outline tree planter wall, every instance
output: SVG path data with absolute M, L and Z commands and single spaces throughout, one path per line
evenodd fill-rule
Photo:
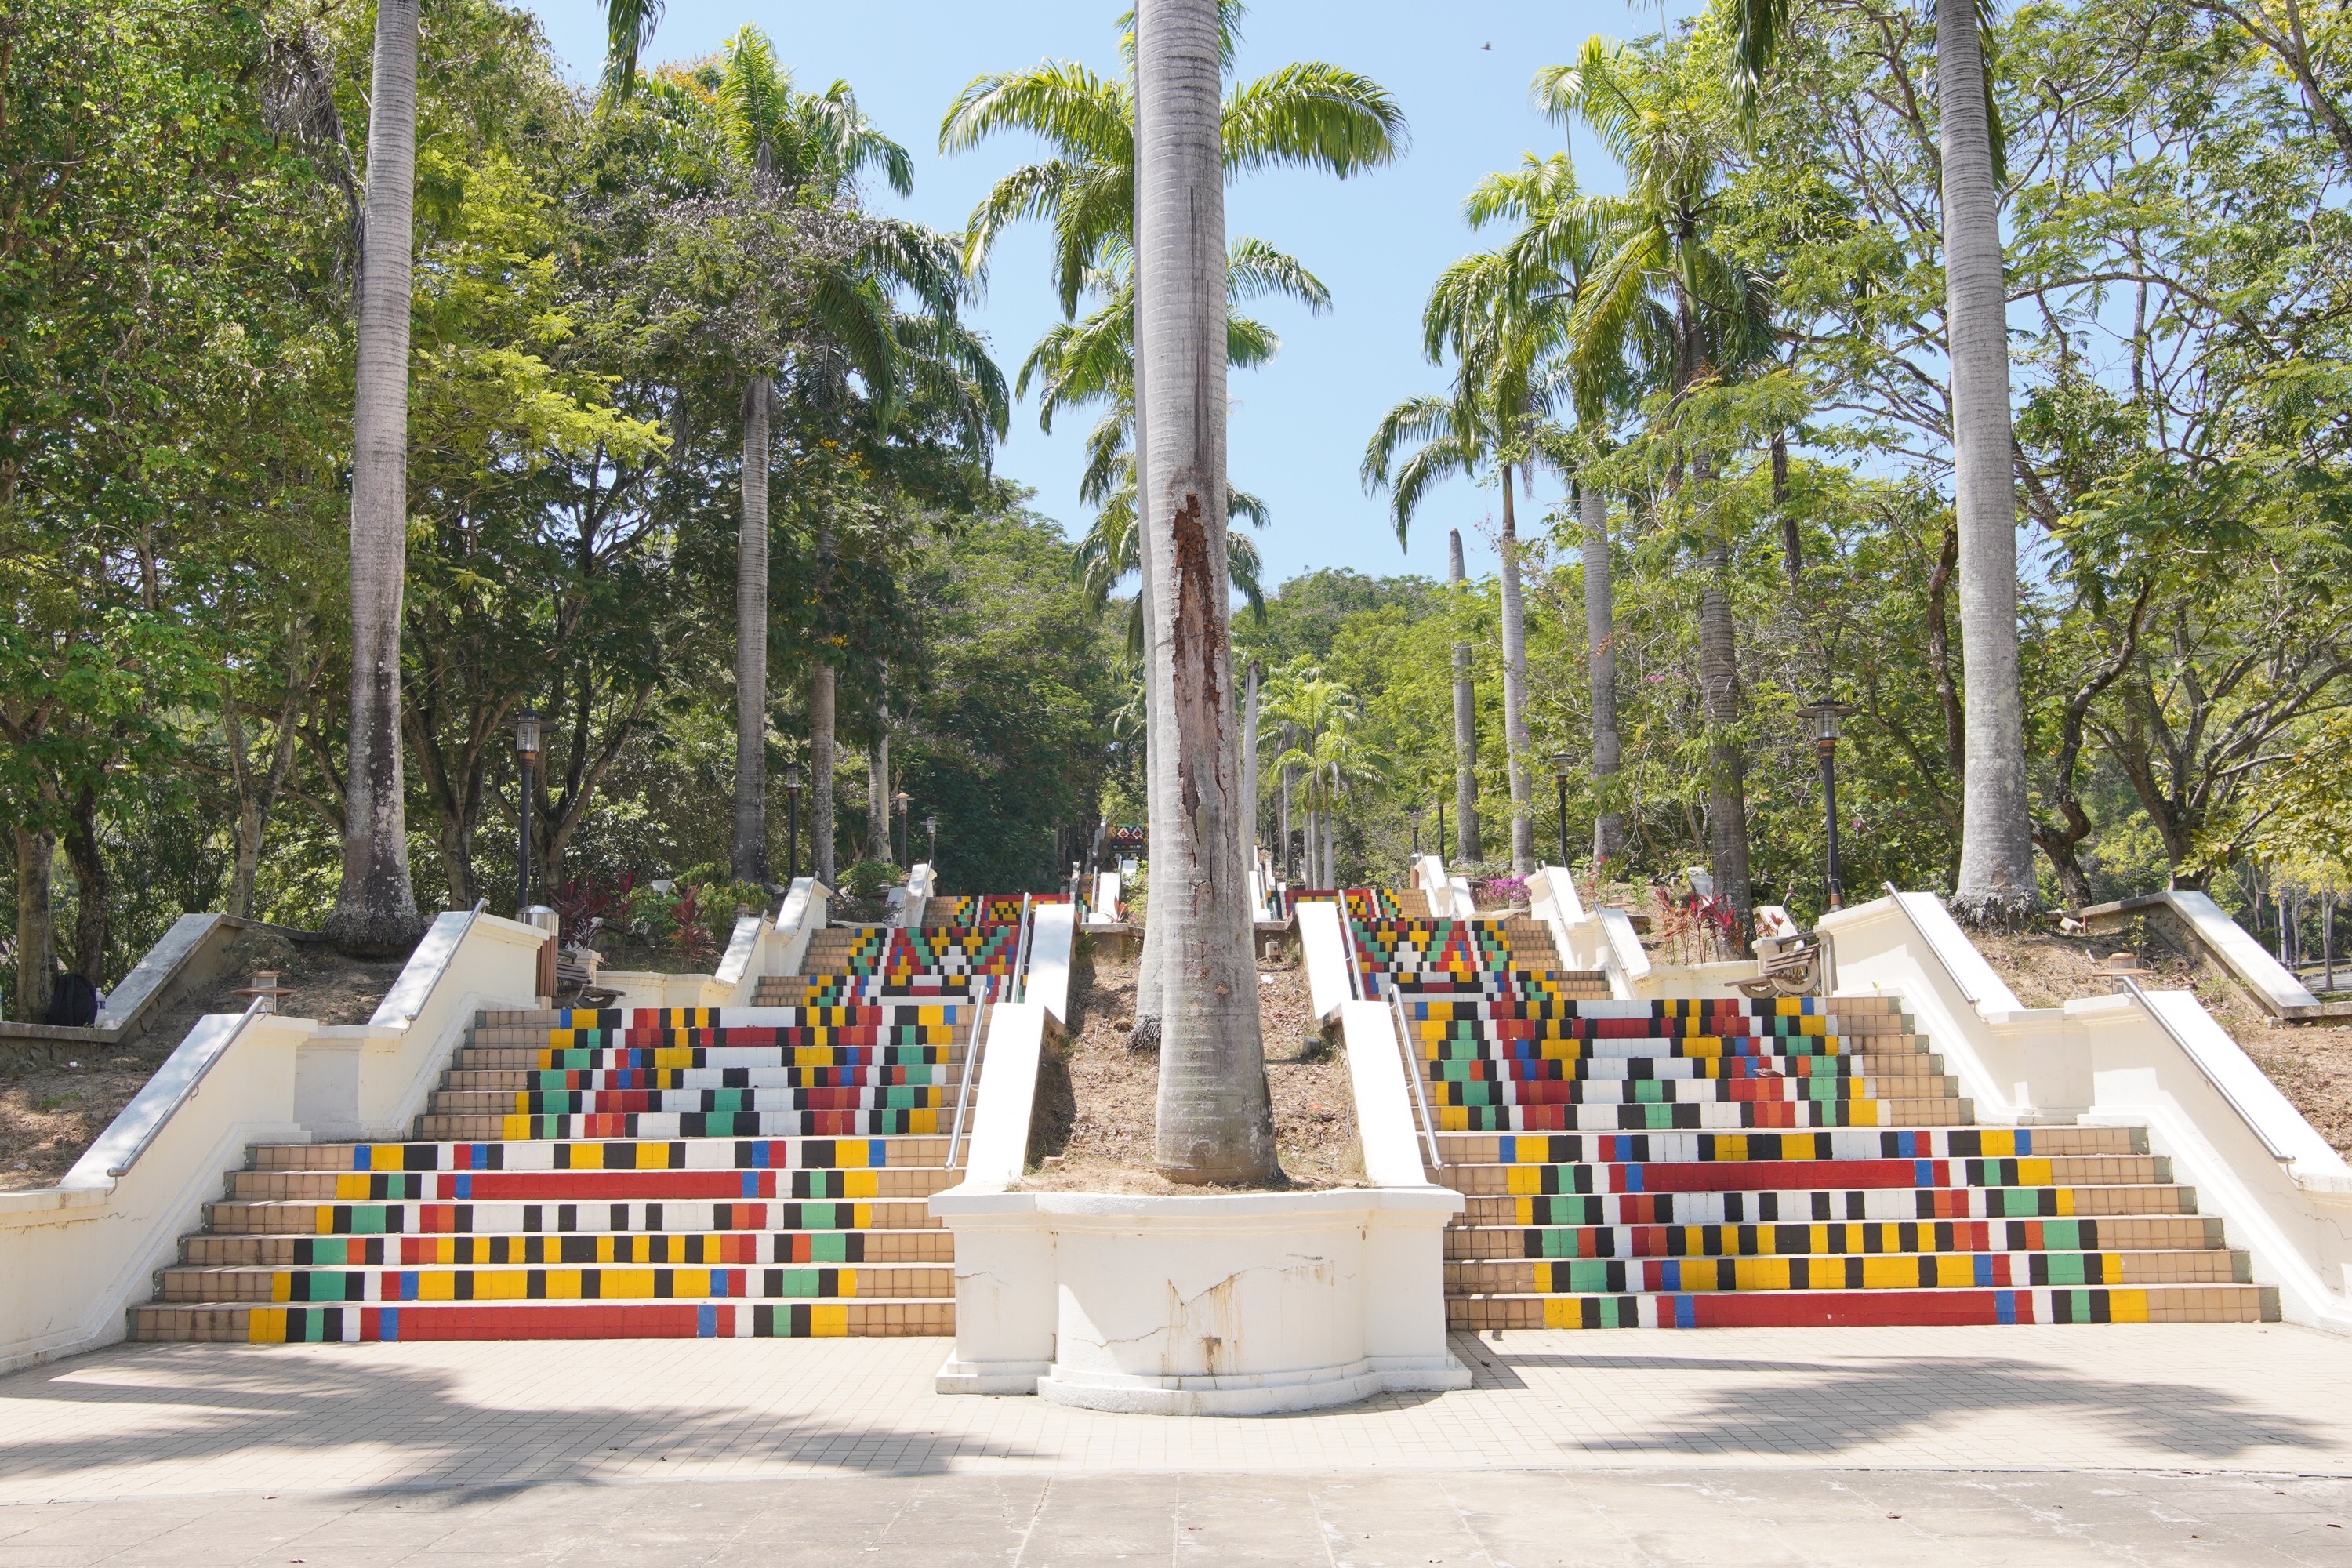
M 1058 926 L 1041 921 L 1031 957 L 1032 999 L 992 1008 L 964 1183 L 930 1198 L 930 1210 L 956 1233 L 957 1346 L 935 1380 L 940 1393 L 1041 1395 L 1059 1403 L 1113 1411 L 1175 1415 L 1255 1415 L 1327 1407 L 1385 1391 L 1466 1388 L 1472 1375 L 1448 1351 L 1444 1305 L 1443 1227 L 1464 1205 L 1459 1194 L 1426 1182 L 1406 1078 L 1387 1008 L 1359 1002 L 1339 1008 L 1366 1173 L 1379 1186 L 1305 1193 L 1234 1193 L 1183 1196 L 1011 1191 L 1023 1173 L 1040 1054 L 1069 937 L 1066 905 Z
M 1466 1387 L 1469 1374 L 1447 1352 L 1442 1288 L 1442 1229 L 1462 1203 L 1455 1193 L 1430 1187 L 1184 1196 L 950 1191 L 932 1199 L 932 1209 L 957 1233 L 958 1347 L 936 1382 L 941 1393 L 1036 1394 L 1060 1404 L 1112 1411 L 1168 1415 L 1252 1415 L 1310 1409 L 1352 1402 L 1380 1392 Z

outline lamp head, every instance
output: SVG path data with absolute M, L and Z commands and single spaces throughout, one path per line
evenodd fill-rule
M 802 786 L 802 771 L 798 763 L 790 763 L 784 768 L 782 781 L 784 788 L 789 792 L 796 795 Z
M 925 825 L 927 831 L 933 835 L 937 834 L 939 824 L 939 820 L 935 813 L 927 816 Z
M 519 713 L 516 720 L 516 750 L 519 757 L 527 762 L 535 761 L 540 754 L 541 742 L 540 716 L 533 710 L 526 709 Z
M 1832 695 L 1825 693 L 1822 697 L 1799 710 L 1799 715 L 1813 721 L 1816 741 L 1824 744 L 1832 743 L 1840 738 L 1840 721 L 1855 710 L 1853 705 L 1836 700 Z
M 1555 779 L 1564 782 L 1570 777 L 1572 767 L 1571 754 L 1564 750 L 1551 754 L 1551 762 Z

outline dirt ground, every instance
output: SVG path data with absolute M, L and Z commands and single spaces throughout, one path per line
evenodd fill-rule
M 294 942 L 269 931 L 249 931 L 233 940 L 224 978 L 207 992 L 184 1000 L 152 1021 L 140 1037 L 120 1049 L 100 1045 L 34 1055 L 0 1045 L 0 1192 L 51 1185 L 67 1172 L 169 1057 L 203 1013 L 243 1012 L 249 999 L 232 994 L 257 968 L 275 967 L 295 994 L 280 999 L 280 1011 L 328 1024 L 365 1023 L 396 978 L 404 961 L 360 962 L 341 957 L 321 944 Z
M 2150 989 L 2189 989 L 2331 1144 L 2352 1155 L 2352 1024 L 2281 1024 L 2257 1009 L 2233 984 L 2217 976 L 2198 978 L 2180 957 L 2136 922 L 2124 932 L 2091 938 L 2037 932 L 2009 936 L 1975 934 L 1976 943 L 2027 1007 L 2054 1007 L 2068 1000 L 2107 994 L 2112 987 L 2094 973 L 2101 961 L 2116 952 L 2134 952 L 2154 974 L 2141 984 Z
M 1115 957 L 1104 943 L 1092 958 L 1083 953 L 1072 981 L 1072 1032 L 1049 1057 L 1043 1074 L 1031 1176 L 1024 1184 L 1032 1190 L 1120 1192 L 1177 1195 L 1219 1190 L 1177 1185 L 1152 1171 L 1159 1054 L 1129 1049 L 1136 978 L 1135 961 Z M 1260 1003 L 1267 1075 L 1279 1158 L 1291 1189 L 1364 1185 L 1343 1047 L 1324 1042 L 1313 1025 L 1304 967 L 1260 960 Z

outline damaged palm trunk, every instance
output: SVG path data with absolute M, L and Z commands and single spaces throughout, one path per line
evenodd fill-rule
M 1223 206 L 1220 14 L 1217 0 L 1144 0 L 1137 11 L 1137 85 L 1142 133 L 1138 147 L 1138 355 L 1150 390 L 1140 436 L 1149 489 L 1139 499 L 1152 593 L 1147 654 L 1160 675 L 1166 739 L 1152 753 L 1150 920 L 1162 923 L 1163 1018 L 1154 1163 L 1165 1177 L 1182 1184 L 1260 1182 L 1279 1178 L 1264 1063 L 1241 830 L 1244 818 L 1228 621 L 1226 436 L 1226 248 Z

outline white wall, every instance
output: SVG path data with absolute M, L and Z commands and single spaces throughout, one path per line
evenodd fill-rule
M 449 912 L 437 918 L 369 1025 L 334 1028 L 277 1015 L 209 1015 L 200 1019 L 166 1062 L 57 1187 L 0 1194 L 0 1372 L 122 1339 L 127 1308 L 152 1298 L 152 1272 L 175 1258 L 179 1237 L 199 1226 L 203 1205 L 222 1195 L 224 1173 L 245 1165 L 252 1143 L 404 1135 L 478 1009 L 532 1006 L 542 932 L 500 917 Z
M 1819 923 L 1834 937 L 1840 994 L 1895 993 L 1971 1098 L 1981 1121 L 2032 1124 L 2129 1124 L 2147 1127 L 2152 1152 L 2171 1158 L 2175 1180 L 2196 1188 L 2200 1211 L 2223 1217 L 2231 1245 L 2250 1252 L 2255 1282 L 2277 1287 L 2287 1321 L 2352 1332 L 2352 1171 L 2189 992 L 2149 992 L 2149 1009 L 2126 995 L 2082 998 L 2057 1008 L 2024 1009 L 1932 894 L 1907 893 L 1828 914 Z

